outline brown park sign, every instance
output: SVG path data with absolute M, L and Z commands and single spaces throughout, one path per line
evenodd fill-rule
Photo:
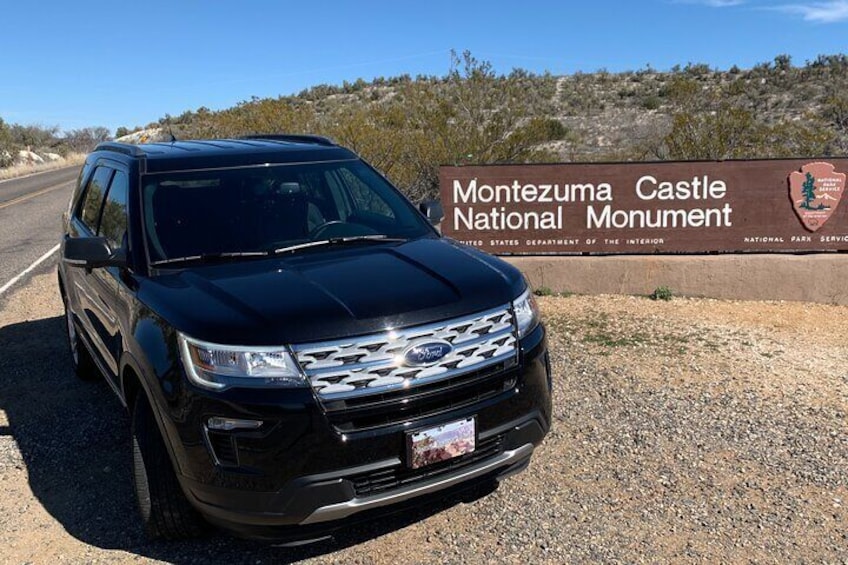
M 699 162 L 677 162 L 525 165 L 443 166 L 440 170 L 441 199 L 446 211 L 441 231 L 447 236 L 491 252 L 507 254 L 630 253 L 684 253 L 770 251 L 796 252 L 848 250 L 848 202 L 840 204 L 845 187 L 848 158 Z

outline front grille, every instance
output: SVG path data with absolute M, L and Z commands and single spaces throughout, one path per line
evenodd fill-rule
M 427 384 L 412 390 L 400 390 L 373 396 L 358 397 L 344 401 L 335 401 L 324 404 L 324 408 L 330 422 L 341 432 L 361 431 L 419 419 L 470 406 L 495 397 L 512 389 L 516 383 L 517 371 L 506 369 L 504 362 L 481 370 L 445 380 Z
M 403 466 L 399 466 L 348 477 L 353 484 L 357 498 L 367 497 L 410 485 L 429 479 L 444 475 L 487 459 L 503 452 L 503 435 L 497 435 L 478 442 L 474 452 L 452 459 L 417 469 L 413 469 Z
M 347 340 L 297 345 L 293 347 L 299 363 L 322 403 L 365 396 L 379 395 L 398 390 L 410 390 L 429 383 L 446 381 L 457 376 L 517 358 L 517 343 L 512 316 L 507 306 L 474 315 L 440 323 L 388 331 Z M 411 366 L 404 360 L 404 354 L 416 345 L 430 342 L 450 343 L 451 351 L 431 365 Z
M 507 306 L 474 315 L 435 324 L 388 331 L 341 341 L 297 345 L 293 347 L 298 361 L 307 376 L 331 423 L 341 432 L 360 431 L 414 420 L 462 408 L 494 397 L 514 387 L 517 358 L 517 342 L 512 315 Z M 417 344 L 435 342 L 450 344 L 451 349 L 443 358 L 424 366 L 409 366 L 403 355 Z

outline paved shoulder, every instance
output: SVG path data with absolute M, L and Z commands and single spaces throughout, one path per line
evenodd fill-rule
M 78 165 L 21 178 L 0 182 L 0 288 L 4 288 L 53 248 L 59 242 L 61 214 L 65 210 L 79 170 Z M 40 264 L 41 268 L 46 268 L 56 260 L 49 257 Z
M 16 199 L 20 197 L 60 184 L 68 183 L 76 180 L 80 169 L 79 165 L 71 166 L 35 174 L 13 179 L 9 179 L 0 181 L 0 205 Z

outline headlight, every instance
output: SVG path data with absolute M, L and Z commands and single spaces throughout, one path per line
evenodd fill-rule
M 535 299 L 529 286 L 518 298 L 513 301 L 513 308 L 515 313 L 518 330 L 519 339 L 522 338 L 536 327 L 540 320 L 540 313 Z
M 193 339 L 180 333 L 178 337 L 182 360 L 188 376 L 192 382 L 202 387 L 219 390 L 230 386 L 270 388 L 289 388 L 306 386 L 307 382 L 288 347 L 251 347 L 222 345 L 205 342 Z

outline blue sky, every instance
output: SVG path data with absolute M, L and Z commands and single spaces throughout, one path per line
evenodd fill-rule
M 798 65 L 821 54 L 843 53 L 848 42 L 848 0 L 632 0 L 468 2 L 332 1 L 317 2 L 186 0 L 123 2 L 50 0 L 38 2 L 8 2 L 0 9 L 0 117 L 8 122 L 56 125 L 68 129 L 100 125 L 110 127 L 143 125 L 168 113 L 174 115 L 203 106 L 218 110 L 250 98 L 294 94 L 313 85 L 404 74 L 444 75 L 449 68 L 451 50 L 470 50 L 477 59 L 491 61 L 497 71 L 505 73 L 515 67 L 561 75 L 604 68 L 613 71 L 641 69 L 648 65 L 661 70 L 692 61 L 724 69 L 735 64 L 745 69 L 785 53 Z

